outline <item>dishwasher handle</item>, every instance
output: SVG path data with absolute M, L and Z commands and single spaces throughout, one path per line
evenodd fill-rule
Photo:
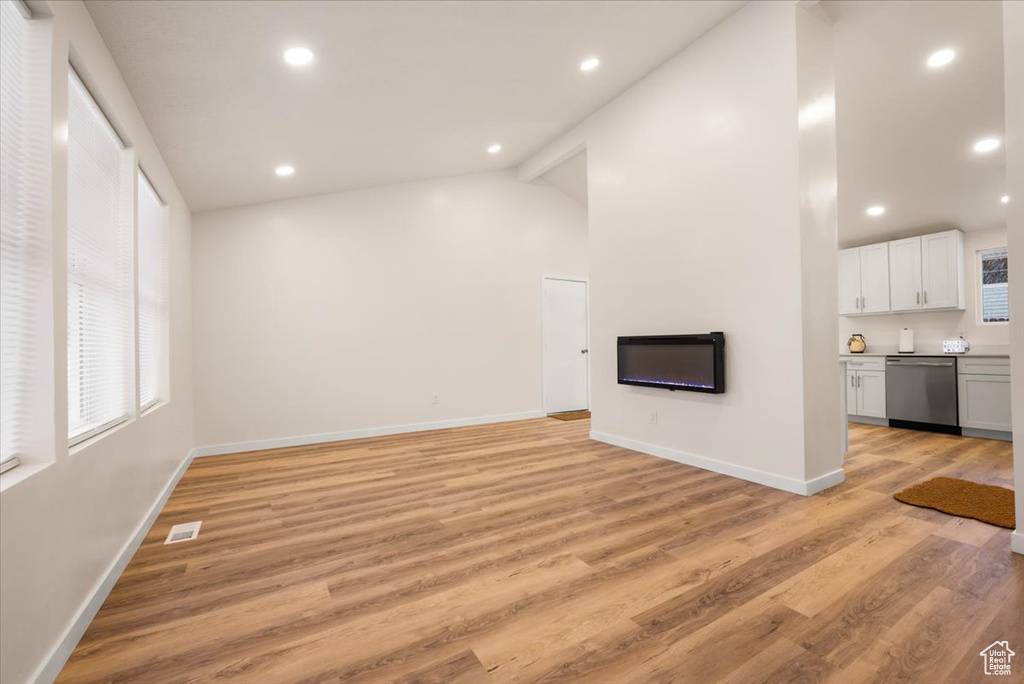
M 895 358 L 886 357 L 886 365 L 901 366 L 918 366 L 941 367 L 952 367 L 955 363 L 955 359 L 941 360 L 907 359 Z

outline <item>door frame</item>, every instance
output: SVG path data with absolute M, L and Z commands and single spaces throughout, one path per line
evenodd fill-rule
M 591 359 L 592 355 L 590 327 L 591 318 L 590 307 L 590 293 L 589 278 L 548 274 L 543 274 L 541 278 L 541 290 L 540 295 L 542 336 L 541 337 L 541 382 L 542 410 L 545 416 L 549 413 L 547 404 L 548 400 L 546 389 L 546 366 L 544 345 L 546 337 L 545 322 L 545 304 L 544 297 L 546 281 L 551 280 L 578 282 L 583 283 L 586 287 L 586 342 L 588 351 L 586 360 L 587 388 L 587 411 L 592 407 Z

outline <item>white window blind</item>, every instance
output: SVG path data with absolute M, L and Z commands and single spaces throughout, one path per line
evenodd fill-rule
M 26 18 L 14 2 L 0 2 L 0 462 L 7 468 L 17 461 L 44 461 L 52 458 L 52 449 L 46 446 L 47 435 L 52 440 L 52 337 L 45 322 L 52 303 L 51 255 L 50 93 L 49 25 Z
M 167 276 L 168 224 L 167 209 L 141 170 L 138 175 L 138 279 L 139 301 L 138 322 L 140 389 L 140 407 L 145 408 L 166 397 L 166 386 L 168 315 Z
M 132 190 L 130 159 L 113 129 L 76 74 L 72 70 L 69 75 L 68 133 L 68 422 L 70 442 L 78 442 L 128 417 L 134 394 L 132 220 Z

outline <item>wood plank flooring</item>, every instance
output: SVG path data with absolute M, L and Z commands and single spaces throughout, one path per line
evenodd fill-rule
M 1012 487 L 1011 449 L 1008 443 L 854 425 L 845 484 L 811 498 L 802 497 L 588 440 L 589 421 L 536 420 L 201 459 L 194 461 L 59 677 L 59 682 L 522 682 L 547 681 L 753 684 L 757 682 L 983 682 L 980 651 L 998 638 L 1024 654 L 1024 558 L 1010 554 L 1007 530 L 897 503 L 891 495 L 904 486 L 940 474 Z M 170 525 L 202 519 L 198 540 L 163 546 Z M 1024 682 L 1024 655 L 1008 679 Z

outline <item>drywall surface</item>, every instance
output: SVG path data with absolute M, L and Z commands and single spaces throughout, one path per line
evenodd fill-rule
M 801 185 L 835 177 L 835 168 L 827 169 L 835 138 L 824 137 L 825 150 L 803 149 L 798 131 L 797 7 L 791 3 L 751 3 L 573 130 L 522 164 L 519 177 L 533 178 L 585 146 L 588 162 L 593 437 L 797 491 L 805 491 L 824 463 L 839 463 L 840 415 L 837 360 L 829 350 L 810 355 L 809 344 L 835 348 L 835 304 L 825 297 L 804 299 L 806 261 L 821 258 L 826 262 L 807 273 L 831 294 L 835 286 L 834 198 L 826 198 L 822 215 L 804 208 Z M 721 396 L 616 385 L 616 336 L 697 332 L 726 332 L 727 392 Z M 821 438 L 836 447 L 810 464 L 805 453 L 805 376 L 835 375 L 835 392 L 825 386 L 823 413 L 833 417 Z M 803 154 L 817 154 L 817 172 L 810 165 L 801 177 Z M 826 322 L 805 336 L 805 322 L 816 315 Z
M 838 215 L 837 204 L 837 148 L 835 106 L 836 93 L 833 24 L 819 4 L 796 10 L 797 46 L 800 222 L 802 290 L 801 294 L 805 480 L 813 480 L 841 469 L 845 418 L 837 415 L 835 399 L 842 391 L 838 372 L 826 372 L 836 367 L 835 358 L 831 351 L 836 345 L 836 333 L 831 323 L 838 313 L 837 270 Z
M 0 681 L 11 684 L 33 680 L 62 643 L 81 611 L 95 608 L 96 591 L 192 447 L 191 297 L 189 212 L 83 3 L 75 2 L 33 3 L 33 9 L 48 10 L 52 31 L 53 310 L 39 313 L 53 319 L 54 368 L 48 380 L 53 401 L 52 430 L 53 459 L 47 464 L 4 474 L 0 499 Z M 67 276 L 67 158 L 66 139 L 68 64 L 70 58 L 170 208 L 170 400 L 69 451 L 67 436 Z
M 1003 4 L 1003 26 L 1004 30 L 1006 127 L 1005 142 L 1007 174 L 1007 187 L 1012 196 L 1007 209 L 1007 227 L 1009 266 L 1011 335 L 1012 405 L 1015 492 L 1024 492 L 1024 3 L 1007 0 Z M 1012 548 L 1018 553 L 1024 554 L 1024 496 L 1016 496 L 1017 529 L 1013 534 Z
M 546 183 L 520 184 L 511 170 L 340 193 L 199 214 L 194 217 L 195 364 L 197 443 L 217 445 L 541 411 L 541 279 L 545 275 L 587 276 L 587 236 L 585 208 Z

